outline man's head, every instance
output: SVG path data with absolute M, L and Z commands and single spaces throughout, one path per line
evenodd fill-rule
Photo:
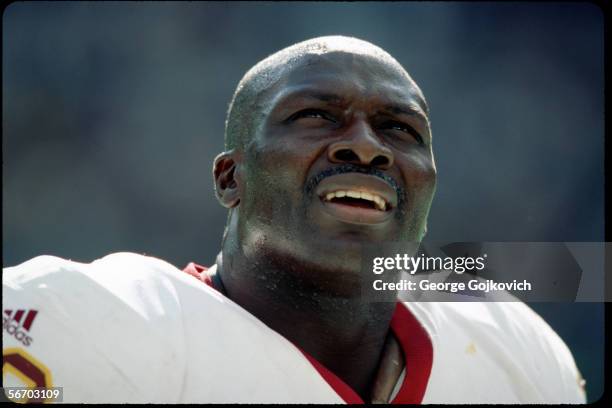
M 225 238 L 248 258 L 264 254 L 270 259 L 278 259 L 298 269 L 345 271 L 354 274 L 359 267 L 359 256 L 364 244 L 392 241 L 420 241 L 426 230 L 426 220 L 435 188 L 436 171 L 433 157 L 427 104 L 419 88 L 396 60 L 383 50 L 367 42 L 353 38 L 333 36 L 317 38 L 296 44 L 272 55 L 255 65 L 240 81 L 231 103 L 226 123 L 226 151 L 215 159 L 214 173 L 217 196 L 221 204 L 231 209 Z

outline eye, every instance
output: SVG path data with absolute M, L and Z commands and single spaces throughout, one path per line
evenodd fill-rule
M 383 129 L 398 131 L 412 136 L 417 140 L 419 144 L 423 144 L 423 140 L 420 134 L 411 126 L 407 124 L 401 122 L 395 121 L 388 121 L 383 123 L 381 127 Z
M 328 120 L 336 124 L 336 120 L 329 114 L 325 111 L 317 109 L 305 109 L 291 115 L 287 120 L 288 122 L 292 122 L 299 119 L 304 118 L 308 118 L 321 119 Z

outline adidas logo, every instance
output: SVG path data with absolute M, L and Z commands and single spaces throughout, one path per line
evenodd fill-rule
M 15 310 L 10 309 L 8 310 L 4 310 L 3 323 L 3 331 L 6 331 L 9 335 L 13 336 L 25 346 L 29 346 L 32 342 L 32 338 L 28 334 L 39 311 L 30 309 L 30 310 L 19 309 Z

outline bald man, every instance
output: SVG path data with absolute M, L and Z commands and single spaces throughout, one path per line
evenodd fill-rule
M 428 213 L 435 189 L 436 175 L 427 102 L 418 86 L 395 59 L 375 45 L 353 38 L 333 36 L 304 41 L 273 54 L 250 69 L 238 85 L 228 112 L 225 137 L 226 150 L 216 157 L 213 170 L 217 200 L 230 211 L 217 263 L 208 269 L 193 263 L 181 271 L 161 260 L 128 253 L 112 254 L 87 265 L 43 255 L 4 271 L 4 350 L 5 384 L 63 387 L 64 401 L 87 402 L 398 403 L 585 403 L 582 381 L 569 349 L 543 320 L 522 303 L 466 303 L 400 302 L 391 290 L 375 303 L 363 300 L 361 261 L 365 246 L 395 242 L 420 242 L 425 234 Z

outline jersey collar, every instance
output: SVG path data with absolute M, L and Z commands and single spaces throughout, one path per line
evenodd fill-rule
M 422 325 L 403 302 L 398 302 L 390 323 L 390 327 L 401 346 L 406 364 L 402 384 L 397 394 L 391 403 L 396 404 L 420 404 L 424 396 L 431 371 L 433 360 L 433 346 L 430 336 Z M 319 374 L 346 403 L 357 404 L 364 404 L 363 400 L 354 390 L 317 360 L 298 347 L 298 348 Z M 216 289 L 213 281 L 209 275 L 205 273 L 209 268 L 191 262 L 184 268 L 185 272 L 195 277 L 214 289 Z

